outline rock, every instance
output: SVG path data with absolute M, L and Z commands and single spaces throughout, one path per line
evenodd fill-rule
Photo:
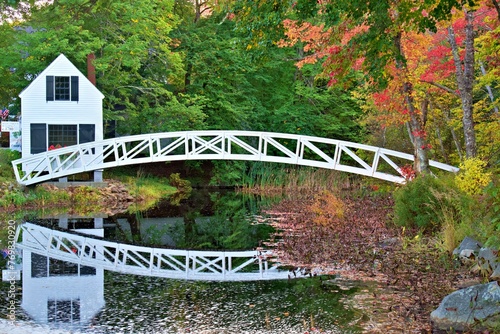
M 468 259 L 472 258 L 475 254 L 475 251 L 471 249 L 465 249 L 461 251 L 460 250 L 459 257 L 462 259 L 466 258 Z
M 490 248 L 483 247 L 479 250 L 478 257 L 484 259 L 488 261 L 493 261 L 495 260 L 497 256 L 495 251 L 494 251 Z
M 456 284 L 456 288 L 458 289 L 461 289 L 469 287 L 476 285 L 483 283 L 482 282 L 481 278 L 475 277 L 477 278 L 464 279 L 460 281 Z
M 497 263 L 496 267 L 495 267 L 493 272 L 491 276 L 489 277 L 492 279 L 498 281 L 500 281 L 500 264 Z
M 380 242 L 379 247 L 384 248 L 382 249 L 389 248 L 399 245 L 401 242 L 400 238 L 396 237 L 392 237 L 394 238 L 389 238 L 385 239 Z
M 477 326 L 485 325 L 492 319 L 498 319 L 500 316 L 500 288 L 497 282 L 489 282 L 491 283 L 477 285 L 456 291 L 445 297 L 437 309 L 432 312 L 430 317 L 434 329 L 446 331 L 452 330 L 464 331 Z
M 482 271 L 489 273 L 493 272 L 497 265 L 497 254 L 492 249 L 488 248 L 481 248 L 479 251 L 477 258 L 478 264 Z
M 460 259 L 469 258 L 473 255 L 476 255 L 479 251 L 481 249 L 482 245 L 481 243 L 469 237 L 465 237 L 458 247 L 453 251 L 453 255 L 457 255 Z

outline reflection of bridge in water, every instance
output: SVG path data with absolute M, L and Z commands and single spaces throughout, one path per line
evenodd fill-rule
M 119 243 L 91 237 L 76 233 L 55 230 L 30 223 L 25 223 L 18 226 L 16 237 L 17 247 L 42 255 L 60 260 L 122 273 L 178 279 L 217 281 L 242 281 L 284 279 L 288 278 L 288 271 L 279 269 L 279 264 L 271 262 L 273 255 L 270 251 L 201 251 L 155 248 Z

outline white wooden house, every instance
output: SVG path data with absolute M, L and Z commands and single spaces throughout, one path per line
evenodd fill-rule
M 103 128 L 102 101 L 104 96 L 87 77 L 78 70 L 62 53 L 20 93 L 21 107 L 22 158 L 58 147 L 62 147 L 94 141 L 103 140 Z

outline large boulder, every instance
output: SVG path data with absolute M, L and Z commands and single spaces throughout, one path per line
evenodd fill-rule
M 457 331 L 464 331 L 469 329 L 483 326 L 487 326 L 489 321 L 500 319 L 500 288 L 497 281 L 488 283 L 477 285 L 456 291 L 445 297 L 437 309 L 431 313 L 431 321 L 434 329 L 446 331 L 454 330 Z

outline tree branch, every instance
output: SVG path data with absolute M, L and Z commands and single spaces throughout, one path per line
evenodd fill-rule
M 431 85 L 435 86 L 448 92 L 458 97 L 460 97 L 460 95 L 454 90 L 448 87 L 432 81 L 421 80 L 421 82 L 427 83 Z

